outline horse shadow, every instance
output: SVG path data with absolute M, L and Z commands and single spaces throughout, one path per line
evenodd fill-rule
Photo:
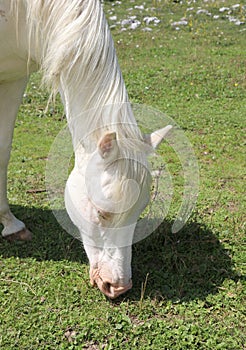
M 207 226 L 194 221 L 188 223 L 177 233 L 172 233 L 171 229 L 173 222 L 164 221 L 154 233 L 146 239 L 133 247 L 133 281 L 135 278 L 135 289 L 133 289 L 133 298 L 140 300 L 144 297 L 149 297 L 158 300 L 170 300 L 174 302 L 187 301 L 198 299 L 202 300 L 206 299 L 207 295 L 217 293 L 222 285 L 224 280 L 229 278 L 236 282 L 240 280 L 245 280 L 245 276 L 238 274 L 235 269 L 230 255 L 230 251 L 226 249 L 220 241 L 217 235 L 211 231 Z
M 229 278 L 237 281 L 245 277 L 237 275 L 233 267 L 233 263 L 228 252 L 215 234 L 205 226 L 194 221 L 187 224 L 182 230 L 175 234 L 171 233 L 172 222 L 165 221 L 148 237 L 133 245 L 133 259 L 132 263 L 133 277 L 133 287 L 131 291 L 117 299 L 116 303 L 123 300 L 138 301 L 145 297 L 160 300 L 170 300 L 174 302 L 187 301 L 197 299 L 205 299 L 208 294 L 216 293 L 223 283 L 224 279 Z M 71 236 L 60 227 L 51 210 L 44 210 L 30 207 L 12 206 L 12 210 L 15 215 L 23 220 L 34 234 L 32 242 L 18 242 L 10 243 L 0 237 L 0 258 L 18 257 L 22 259 L 31 258 L 41 261 L 48 260 L 55 261 L 66 260 L 84 263 L 89 262 L 82 247 L 82 243 Z
M 66 260 L 84 263 L 87 263 L 88 259 L 80 241 L 74 238 L 61 228 L 51 210 L 46 210 L 33 207 L 23 207 L 12 205 L 11 210 L 15 216 L 22 220 L 33 234 L 32 240 L 29 242 L 24 242 L 18 241 L 10 243 L 0 237 L 0 257 L 7 258 L 14 256 L 23 259 L 32 258 L 38 261 L 46 261 L 44 260 L 57 261 Z

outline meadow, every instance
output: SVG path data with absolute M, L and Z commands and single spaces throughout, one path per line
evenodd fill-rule
M 229 350 L 246 350 L 246 276 L 245 170 L 246 70 L 246 5 L 229 0 L 202 1 L 137 0 L 133 1 L 104 1 L 104 8 L 113 36 L 120 65 L 131 101 L 153 107 L 169 116 L 182 128 L 192 145 L 199 164 L 200 179 L 199 194 L 193 213 L 181 231 L 170 233 L 182 192 L 182 175 L 177 157 L 172 149 L 164 144 L 159 151 L 171 171 L 175 192 L 169 212 L 160 227 L 149 237 L 133 246 L 133 289 L 113 302 L 107 299 L 89 284 L 89 266 L 81 242 L 66 233 L 57 222 L 52 213 L 46 191 L 45 170 L 49 150 L 56 136 L 67 122 L 59 98 L 46 109 L 49 92 L 40 86 L 40 74 L 33 75 L 25 93 L 16 123 L 11 160 L 9 167 L 9 198 L 12 210 L 34 234 L 31 242 L 8 243 L 0 237 L 0 349 L 38 349 L 96 349 Z

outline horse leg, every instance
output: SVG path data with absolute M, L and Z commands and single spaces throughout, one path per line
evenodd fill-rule
M 2 234 L 3 237 L 11 241 L 16 240 L 31 240 L 31 233 L 26 228 L 24 223 L 19 220 L 11 213 L 7 198 L 7 169 L 10 155 L 14 126 L 16 117 L 22 98 L 25 87 L 27 82 L 27 78 L 22 78 L 22 79 L 15 81 L 0 83 L 0 223 L 2 223 L 4 227 Z

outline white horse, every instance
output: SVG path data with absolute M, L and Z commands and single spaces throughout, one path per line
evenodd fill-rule
M 72 137 L 75 155 L 75 166 L 67 182 L 65 193 L 66 208 L 72 220 L 79 229 L 84 241 L 84 246 L 90 262 L 90 280 L 92 285 L 97 285 L 102 292 L 110 298 L 114 298 L 131 288 L 131 243 L 137 219 L 148 202 L 151 179 L 147 164 L 148 145 L 144 146 L 144 140 L 155 148 L 161 141 L 170 127 L 167 127 L 145 137 L 141 134 L 133 115 L 117 60 L 112 39 L 99 0 L 0 0 L 0 222 L 4 227 L 1 235 L 8 240 L 31 240 L 31 234 L 22 222 L 11 213 L 8 203 L 6 191 L 7 183 L 7 168 L 10 155 L 13 131 L 17 112 L 30 74 L 41 69 L 45 83 L 49 85 L 54 93 L 59 92 L 62 98 L 68 123 Z M 105 113 L 105 106 L 109 106 L 108 113 Z

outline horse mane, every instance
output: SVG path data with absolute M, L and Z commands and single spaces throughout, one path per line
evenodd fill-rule
M 122 75 L 119 66 L 112 37 L 105 18 L 100 0 L 22 0 L 25 8 L 29 49 L 29 56 L 34 53 L 34 57 L 29 57 L 30 61 L 35 61 L 39 64 L 43 78 L 43 82 L 51 88 L 53 95 L 57 93 L 60 87 L 73 97 L 83 95 L 82 110 L 73 120 L 68 120 L 70 130 L 80 138 L 84 136 L 83 130 L 94 130 L 95 143 L 104 131 L 116 131 L 122 147 L 129 156 L 134 152 L 141 153 L 144 159 L 145 150 L 139 146 L 139 141 L 143 141 L 142 135 L 138 127 L 131 108 Z M 12 10 L 18 16 L 20 0 L 11 0 Z M 86 118 L 84 114 L 91 114 Z
M 11 0 L 11 8 L 16 17 L 17 32 L 21 14 L 20 5 L 24 6 L 26 24 L 29 62 L 35 61 L 39 66 L 42 73 L 44 83 L 51 88 L 53 96 L 61 89 L 64 95 L 68 94 L 73 104 L 73 99 L 81 100 L 82 110 L 70 119 L 67 114 L 68 124 L 72 135 L 75 148 L 82 143 L 84 148 L 87 140 L 83 138 L 88 136 L 88 147 L 94 148 L 102 134 L 107 131 L 116 131 L 122 158 L 128 161 L 121 161 L 113 166 L 115 178 L 120 178 L 123 173 L 129 178 L 134 178 L 141 186 L 150 185 L 150 176 L 146 156 L 147 146 L 144 146 L 142 135 L 134 117 L 118 62 L 111 34 L 99 0 Z
M 43 78 L 43 82 L 51 88 L 53 94 L 55 95 L 61 87 L 69 92 L 71 96 L 80 96 L 81 100 L 83 94 L 83 108 L 81 112 L 99 108 L 99 112 L 91 120 L 97 127 L 102 123 L 100 109 L 106 105 L 121 103 L 130 103 L 118 62 L 112 37 L 99 0 L 21 0 L 11 0 L 12 8 L 18 20 L 21 3 L 24 4 L 26 16 L 29 57 L 29 61 L 36 61 L 39 65 Z M 130 121 L 131 128 L 137 130 L 136 122 L 131 111 L 119 122 L 126 123 Z M 116 124 L 119 120 L 114 117 L 110 120 L 106 120 L 106 124 Z M 137 139 L 142 138 L 138 130 L 134 135 Z M 130 129 L 129 134 L 133 136 Z
M 98 80 L 97 74 L 104 71 L 107 72 L 100 81 L 100 85 L 106 86 L 113 76 L 118 68 L 118 64 L 112 39 L 101 5 L 100 0 L 35 0 L 11 0 L 11 5 L 12 13 L 17 17 L 17 27 L 20 20 L 19 13 L 24 5 L 26 15 L 27 33 L 29 44 L 29 50 L 34 47 L 34 53 L 35 57 L 28 57 L 38 63 L 43 74 L 43 80 L 56 92 L 62 79 L 71 81 L 79 86 L 83 78 L 83 85 L 89 87 L 95 84 Z M 80 75 L 74 75 L 74 68 L 78 63 L 81 67 Z M 121 81 L 114 81 L 114 85 L 119 85 Z M 105 69 L 106 64 L 111 69 Z M 77 86 L 72 87 L 76 90 Z

